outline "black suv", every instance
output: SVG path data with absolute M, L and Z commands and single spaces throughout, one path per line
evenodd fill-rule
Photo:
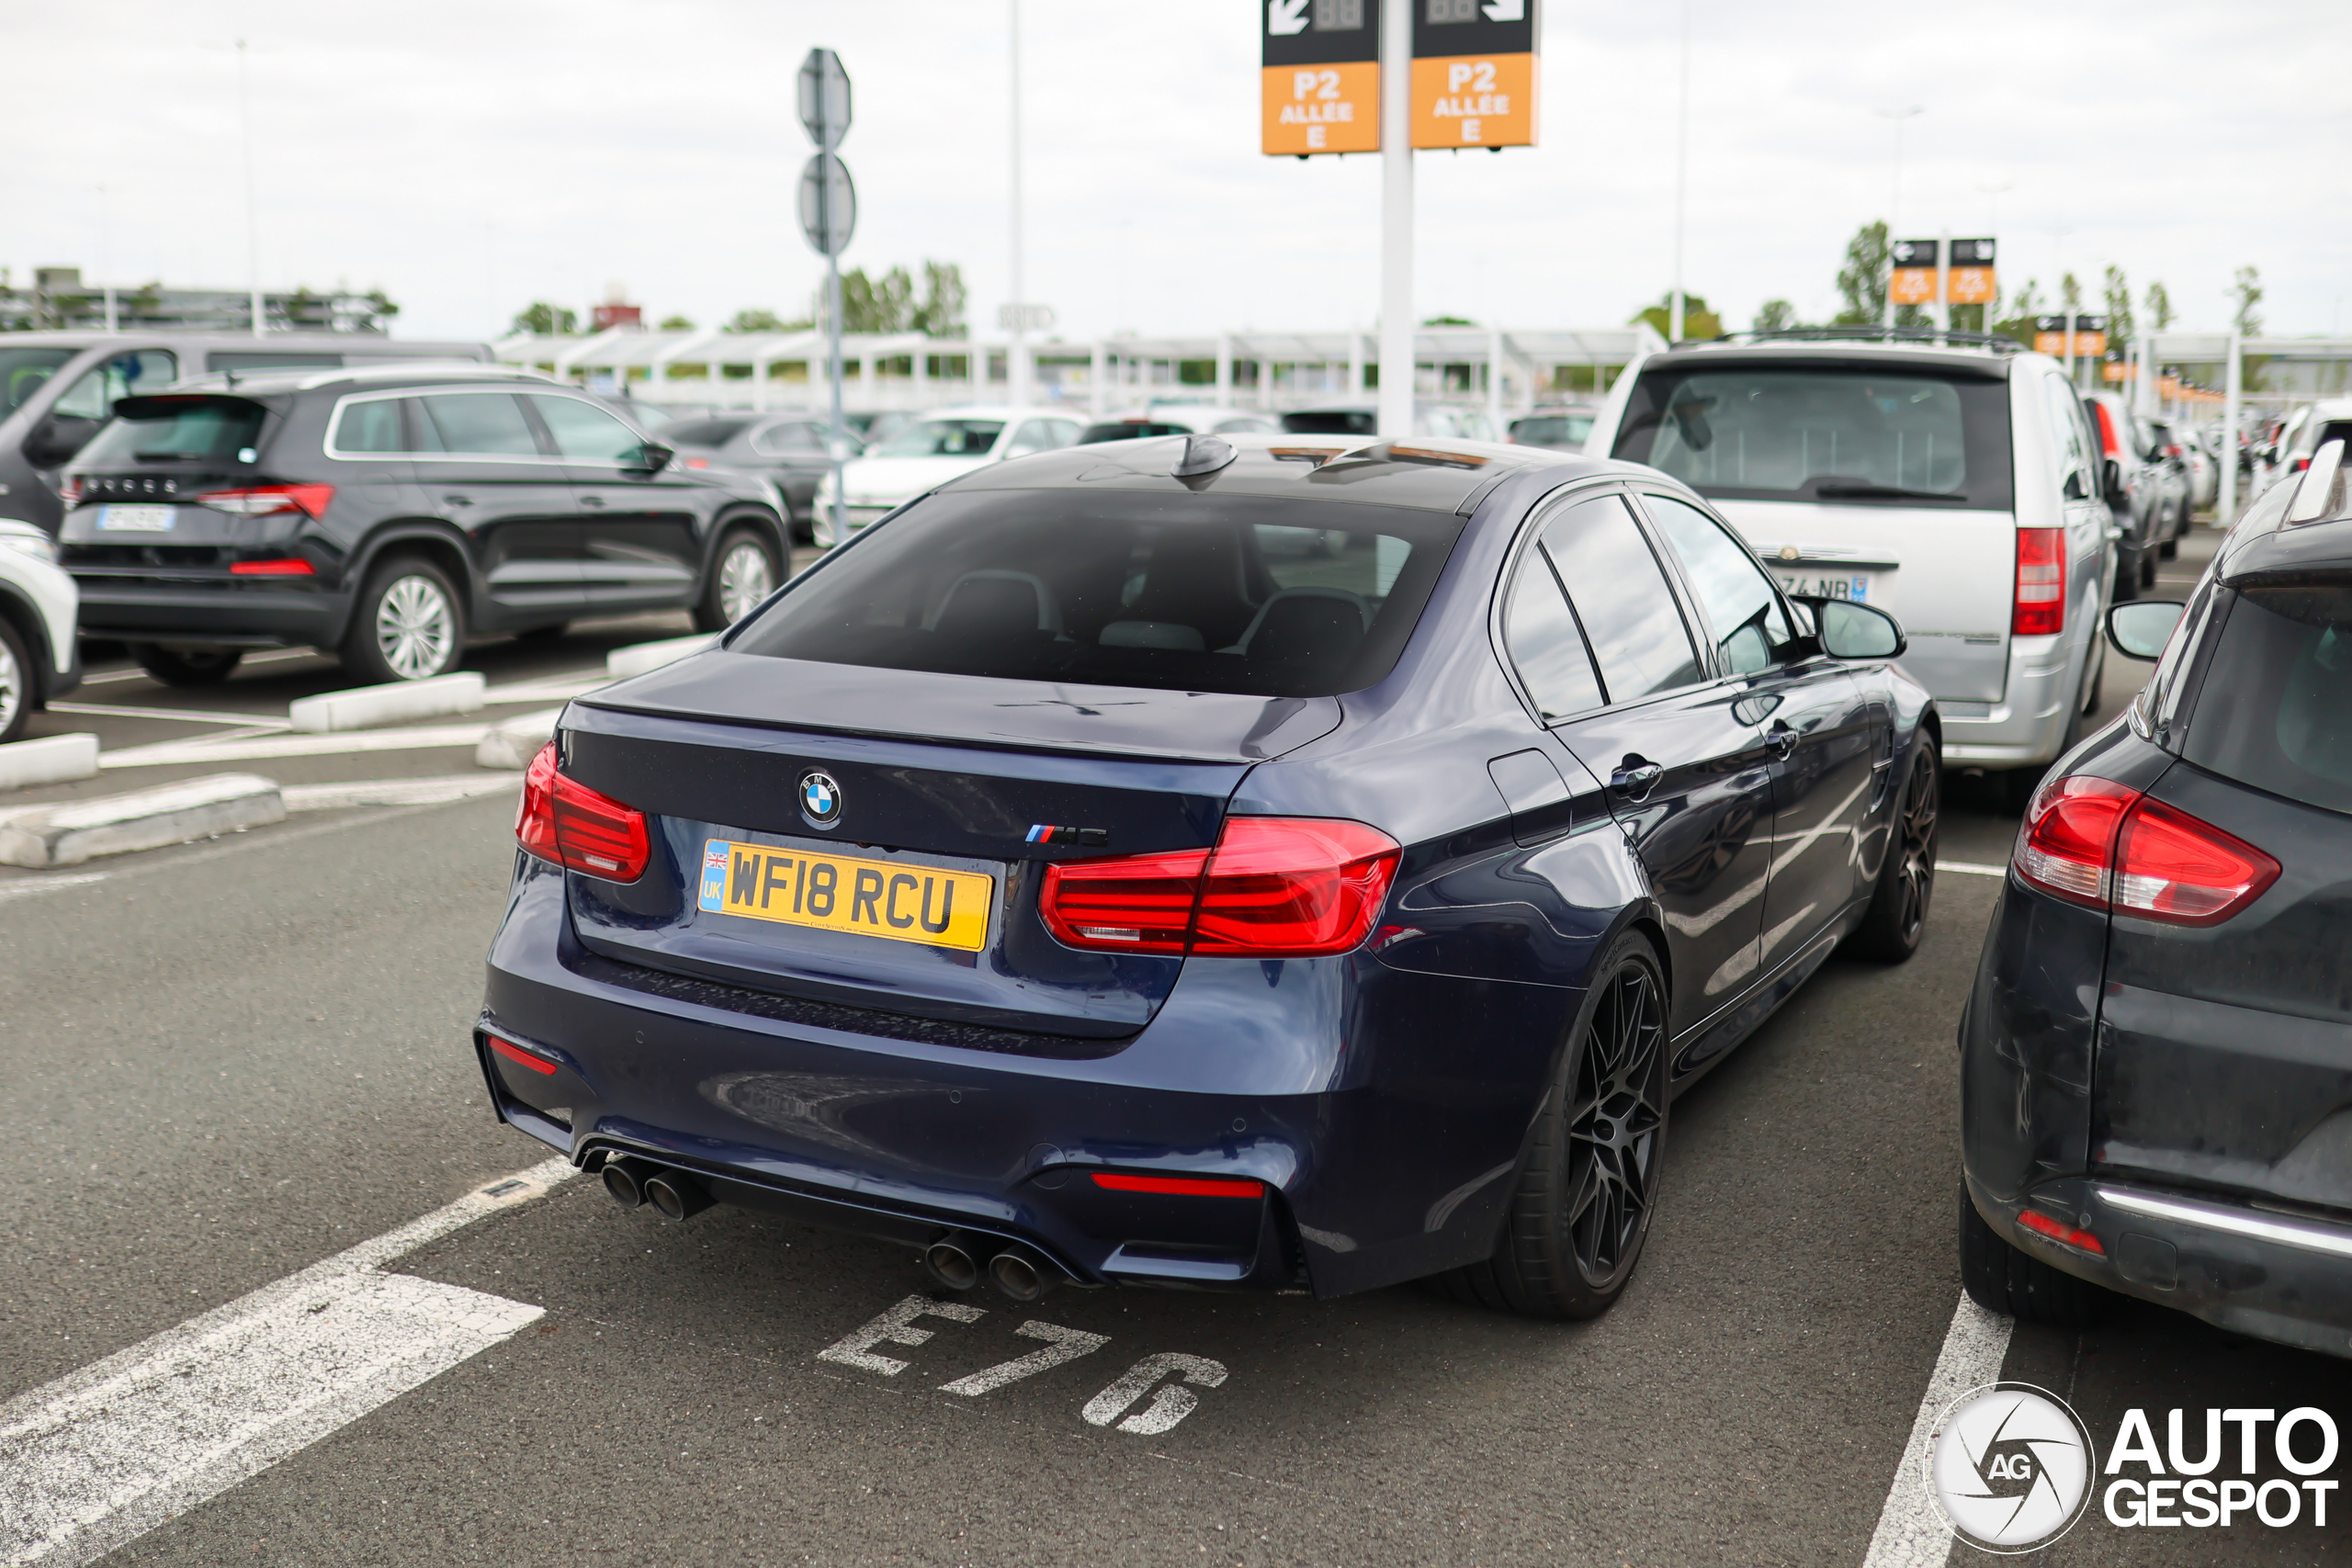
M 446 367 L 211 377 L 125 400 L 67 470 L 60 560 L 79 584 L 83 634 L 127 640 L 146 670 L 172 684 L 202 684 L 226 678 L 248 647 L 307 644 L 335 651 L 366 682 L 413 681 L 453 671 L 471 633 L 552 634 L 580 615 L 687 607 L 707 631 L 739 619 L 782 581 L 787 544 L 775 489 L 757 475 L 676 469 L 671 452 L 587 396 L 533 376 Z

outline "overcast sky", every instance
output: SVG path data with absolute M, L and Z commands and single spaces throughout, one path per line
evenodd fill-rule
M 396 6 L 0 0 L 9 70 L 0 265 L 81 265 L 93 281 L 243 286 L 246 272 L 234 39 L 250 39 L 262 276 L 268 287 L 381 287 L 402 305 L 402 335 L 494 335 L 534 298 L 585 307 L 616 282 L 650 313 L 713 323 L 749 305 L 798 313 L 821 273 L 792 219 L 793 180 L 809 148 L 793 113 L 793 71 L 812 44 L 837 48 L 855 82 L 856 121 L 844 148 L 863 208 L 847 265 L 961 263 L 981 322 L 1008 290 L 1009 0 L 405 0 Z M 2136 296 L 2162 278 L 2189 328 L 2225 325 L 2233 271 L 2258 265 L 2273 333 L 2352 333 L 2352 205 L 2342 198 L 2352 141 L 2352 7 L 2335 0 L 2233 7 L 2199 0 L 1901 6 L 1890 0 L 1692 1 L 1687 284 L 1738 326 L 1776 295 L 1815 320 L 1836 310 L 1834 271 L 1856 225 L 1888 214 L 1894 174 L 1889 109 L 1908 107 L 1898 223 L 1908 235 L 1999 233 L 2005 284 L 2126 267 Z M 1258 152 L 1258 0 L 1022 0 L 1029 294 L 1058 310 L 1061 335 L 1372 326 L 1378 295 L 1376 157 L 1267 160 Z M 1539 149 L 1419 155 L 1418 311 L 1534 328 L 1617 324 L 1671 279 L 1678 8 L 1544 0 Z

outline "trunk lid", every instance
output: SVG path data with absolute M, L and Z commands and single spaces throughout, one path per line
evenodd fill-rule
M 1843 581 L 1847 596 L 1863 597 L 1898 617 L 1910 641 L 1900 665 L 1940 701 L 1996 703 L 2005 694 L 2016 570 L 2016 525 L 2012 513 L 1980 509 L 1865 506 L 1724 499 L 1713 502 L 1784 584 L 1798 592 L 1835 591 Z
M 1044 867 L 1057 860 L 1210 847 L 1233 791 L 1251 765 L 1329 732 L 1340 717 L 1337 700 L 1091 687 L 816 663 L 715 650 L 573 704 L 563 724 L 565 773 L 648 815 L 654 860 L 635 885 L 570 876 L 573 924 L 582 944 L 603 960 L 747 992 L 745 1008 L 762 994 L 1066 1041 L 1116 1042 L 1147 1024 L 1175 982 L 1181 958 L 1072 951 L 1049 937 L 1036 908 Z M 808 907 L 871 892 L 854 930 L 786 917 L 797 875 Z M 949 913 L 926 900 L 953 883 L 967 902 L 978 892 L 989 904 L 983 929 L 932 939 Z M 803 802 L 811 774 L 823 774 L 829 823 Z M 876 1033 L 905 1032 L 876 1018 Z

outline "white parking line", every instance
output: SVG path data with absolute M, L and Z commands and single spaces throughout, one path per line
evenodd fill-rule
M 2012 1318 L 1986 1311 L 1963 1293 L 1961 1297 L 1888 1493 L 1862 1568 L 1939 1568 L 1948 1561 L 1955 1540 L 1928 1495 L 1921 1465 L 1939 1415 L 1962 1393 L 1998 1381 L 2014 1325 Z
M 339 809 L 369 806 L 412 806 L 444 803 L 519 788 L 522 774 L 509 772 L 281 786 L 281 797 L 288 812 Z
M 10 1479 L 0 1497 L 0 1566 L 55 1568 L 89 1562 L 284 1459 L 528 1325 L 544 1309 L 447 1284 L 379 1271 L 390 1260 L 496 1212 L 540 1195 L 576 1173 L 560 1157 L 476 1190 L 456 1202 L 0 1405 L 0 1472 Z
M 288 727 L 284 719 L 272 719 L 267 715 L 187 709 L 166 709 L 120 705 L 53 702 L 48 705 L 50 711 L 95 716 L 104 716 L 283 729 Z
M 2005 865 L 1995 865 L 1973 863 L 1939 861 L 1938 870 L 1971 874 L 1993 876 L 2006 876 L 2008 868 Z
M 426 726 L 405 729 L 367 730 L 324 734 L 274 734 L 253 737 L 165 741 L 100 753 L 100 769 L 253 761 L 391 750 L 477 746 L 492 727 L 481 723 Z

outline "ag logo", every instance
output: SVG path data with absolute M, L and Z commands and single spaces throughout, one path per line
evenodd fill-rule
M 812 771 L 803 775 L 799 784 L 799 803 L 805 818 L 814 826 L 827 828 L 834 826 L 840 818 L 842 808 L 842 793 L 836 781 L 828 773 L 821 771 Z
M 2033 1551 L 2061 1537 L 2079 1519 L 2088 1504 L 2096 1458 L 2087 1430 L 2065 1403 L 2030 1384 L 2003 1382 L 1970 1391 L 1947 1408 L 1923 1458 L 1926 1487 L 1957 1537 L 1980 1550 L 2010 1555 Z

